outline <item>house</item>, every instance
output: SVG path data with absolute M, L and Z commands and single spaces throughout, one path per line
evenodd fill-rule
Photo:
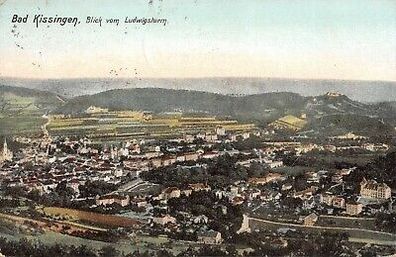
M 278 192 L 273 190 L 264 190 L 266 191 L 262 191 L 259 197 L 261 199 L 259 200 L 268 201 L 279 200 L 281 196 L 281 193 Z
M 184 153 L 185 161 L 197 161 L 199 157 L 200 156 L 196 153 L 186 153 L 185 155 Z
M 275 248 L 284 248 L 288 246 L 288 241 L 284 239 L 281 236 L 280 238 L 276 238 L 272 240 L 271 240 L 270 244 Z
M 303 208 L 307 210 L 314 208 L 316 203 L 314 197 L 312 196 L 311 198 L 307 199 L 303 202 Z
M 309 215 L 302 218 L 303 224 L 305 226 L 312 226 L 316 223 L 318 219 L 318 215 L 314 213 L 313 213 L 309 214 Z
M 385 200 L 390 198 L 391 196 L 391 188 L 387 185 L 384 183 L 379 183 L 374 180 L 367 180 L 364 178 L 362 182 L 360 184 L 361 188 L 360 190 L 360 194 L 362 197 L 380 200 Z
M 210 191 L 211 189 L 209 185 L 201 183 L 196 183 L 194 184 L 189 184 L 188 188 L 195 192 L 200 191 Z
M 160 198 L 163 199 L 167 200 L 173 198 L 179 198 L 181 195 L 181 191 L 176 187 L 169 187 L 165 189 L 164 189 L 161 194 Z
M 287 191 L 292 189 L 293 187 L 294 186 L 290 183 L 286 183 L 282 185 L 281 190 L 283 191 Z
M 342 197 L 334 197 L 332 203 L 333 207 L 343 209 L 345 209 L 345 199 Z
M 309 172 L 307 173 L 306 174 L 307 178 L 308 176 L 307 181 L 309 183 L 319 183 L 320 181 L 320 177 L 318 173 L 314 172 Z
M 256 188 L 251 188 L 253 189 L 248 190 L 248 192 L 247 192 L 249 200 L 257 199 L 261 194 L 261 190 Z
M 215 142 L 219 139 L 218 138 L 217 134 L 206 134 L 205 139 L 207 142 Z
M 231 134 L 227 137 L 229 137 L 230 142 L 233 142 L 237 141 L 237 136 L 235 134 Z
M 323 194 L 321 198 L 321 202 L 329 206 L 332 206 L 333 202 L 333 200 L 335 197 L 335 196 L 328 194 Z
M 153 217 L 153 222 L 157 224 L 164 225 L 168 224 L 169 223 L 174 223 L 172 224 L 176 223 L 176 218 L 173 217 L 168 214 L 164 215 L 162 215 L 157 217 Z
M 218 126 L 216 129 L 216 134 L 219 136 L 225 136 L 226 134 L 226 129 L 224 127 Z
M 312 186 L 304 190 L 295 192 L 293 196 L 295 198 L 299 198 L 303 200 L 309 199 L 317 190 L 317 187 Z
M 194 136 L 192 135 L 186 134 L 185 136 L 184 134 L 184 138 L 183 136 L 184 141 L 188 143 L 192 143 L 194 140 Z
M 198 215 L 200 216 L 195 217 L 193 221 L 196 224 L 207 224 L 209 220 L 207 216 L 203 215 Z
M 221 233 L 213 230 L 208 230 L 210 231 L 199 231 L 197 234 L 198 243 L 199 242 L 205 244 L 219 244 L 222 242 L 222 238 Z
M 176 161 L 178 162 L 182 162 L 186 161 L 186 159 L 184 155 L 179 155 L 176 157 Z
M 363 205 L 361 203 L 351 202 L 350 203 L 346 203 L 346 212 L 348 215 L 355 216 L 361 213 L 362 211 Z
M 277 173 L 270 173 L 263 177 L 254 177 L 249 179 L 248 182 L 249 183 L 251 184 L 262 185 L 266 184 L 270 182 L 278 180 L 282 178 L 281 174 Z
M 90 114 L 104 113 L 108 112 L 108 109 L 107 108 L 103 108 L 94 106 L 92 106 L 88 107 L 85 111 L 85 113 Z
M 206 159 L 213 159 L 218 157 L 219 155 L 219 153 L 218 152 L 210 151 L 211 152 L 207 152 L 202 155 L 201 154 L 201 158 Z
M 264 167 L 272 169 L 275 168 L 283 166 L 283 161 L 278 161 L 266 160 L 268 161 L 263 161 L 265 162 Z
M 330 138 L 334 139 L 351 140 L 356 140 L 367 139 L 367 137 L 359 135 L 357 135 L 351 132 L 347 133 L 346 134 L 333 137 Z
M 249 138 L 250 138 L 250 133 L 249 132 L 246 132 L 242 133 L 242 138 L 245 140 Z
M 150 160 L 152 165 L 152 167 L 157 168 L 161 167 L 162 165 L 162 160 L 159 158 L 154 158 Z
M 147 205 L 147 202 L 145 198 L 134 198 L 130 199 L 130 204 L 139 208 L 144 207 Z
M 235 206 L 238 205 L 243 204 L 245 199 L 243 197 L 239 196 L 236 196 L 231 199 L 231 204 Z
M 173 164 L 177 161 L 176 157 L 168 156 L 170 157 L 166 157 L 162 159 L 163 166 L 168 166 Z
M 124 207 L 125 206 L 126 206 L 130 203 L 130 199 L 129 196 L 113 195 L 105 195 L 103 196 L 97 196 L 96 199 L 96 204 L 105 206 L 110 205 L 115 203 L 120 205 Z

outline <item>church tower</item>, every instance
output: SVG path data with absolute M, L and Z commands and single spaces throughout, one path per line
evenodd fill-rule
M 12 151 L 9 150 L 8 147 L 7 143 L 6 138 L 4 140 L 3 149 L 2 153 L 0 157 L 0 162 L 9 161 L 11 161 L 13 157 L 13 155 Z

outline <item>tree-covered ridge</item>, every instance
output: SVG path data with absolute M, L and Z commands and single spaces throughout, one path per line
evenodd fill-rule
M 394 103 L 366 104 L 352 100 L 345 95 L 327 94 L 314 97 L 305 97 L 295 93 L 284 92 L 268 93 L 241 96 L 212 93 L 199 91 L 156 88 L 115 89 L 91 95 L 86 95 L 68 99 L 63 99 L 53 93 L 17 87 L 0 86 L 0 110 L 2 115 L 9 118 L 2 121 L 6 128 L 12 128 L 12 124 L 24 122 L 15 119 L 24 115 L 29 112 L 29 119 L 22 118 L 28 121 L 40 118 L 43 113 L 83 114 L 91 105 L 112 110 L 125 110 L 146 111 L 156 113 L 170 112 L 195 113 L 213 115 L 220 117 L 229 117 L 242 121 L 253 122 L 260 126 L 264 126 L 286 115 L 292 115 L 298 117 L 305 113 L 308 124 L 304 130 L 312 130 L 324 134 L 339 134 L 353 132 L 369 136 L 378 135 L 387 135 L 395 132 L 393 128 L 396 124 L 396 111 Z M 34 120 L 35 124 L 24 127 L 38 127 L 43 124 Z M 11 120 L 11 113 L 15 120 Z

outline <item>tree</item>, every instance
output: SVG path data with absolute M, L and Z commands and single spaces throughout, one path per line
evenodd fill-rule
M 114 248 L 115 247 L 109 246 L 106 246 L 102 247 L 102 248 L 99 253 L 99 256 L 104 257 L 115 257 L 119 255 L 119 251 Z

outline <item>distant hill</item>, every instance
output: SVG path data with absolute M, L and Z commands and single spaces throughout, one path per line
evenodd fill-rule
M 55 109 L 62 105 L 64 100 L 53 93 L 25 88 L 5 86 L 0 86 L 0 135 L 6 135 L 18 133 L 40 133 L 40 126 L 46 121 L 42 117 L 42 115 Z
M 319 117 L 338 114 L 354 114 L 366 116 L 372 116 L 374 117 L 381 116 L 381 111 L 372 104 L 367 104 L 352 100 L 345 95 L 337 93 L 328 92 L 326 94 L 314 97 L 309 97 L 305 108 L 307 113 L 313 115 L 311 116 Z
M 374 136 L 388 136 L 396 134 L 394 128 L 391 124 L 383 122 L 381 119 L 365 116 L 354 114 L 334 114 L 315 119 L 311 119 L 309 125 L 305 130 L 314 130 L 317 134 L 328 135 L 340 135 L 352 131 L 361 135 Z
M 246 95 L 259 94 L 273 92 L 290 92 L 297 93 L 304 96 L 311 96 L 322 95 L 329 91 L 336 91 L 348 96 L 354 100 L 362 102 L 373 102 L 396 101 L 396 82 L 376 81 L 323 80 L 292 79 L 270 78 L 184 78 L 177 79 L 131 78 L 109 78 L 105 79 L 99 78 L 73 79 L 21 79 L 0 77 L 0 84 L 14 86 L 30 88 L 48 91 L 69 98 L 89 94 L 94 94 L 114 89 L 147 88 L 153 88 L 180 89 L 202 91 L 225 94 L 241 94 Z
M 139 88 L 137 89 L 120 89 L 112 90 L 92 95 L 77 97 L 69 100 L 65 105 L 58 109 L 59 112 L 66 113 L 80 113 L 87 109 L 90 105 L 116 110 L 128 109 L 150 111 L 157 113 L 179 111 L 193 113 L 206 113 L 214 115 L 229 116 L 244 119 L 265 119 L 282 115 L 285 113 L 295 113 L 300 111 L 305 104 L 305 98 L 297 94 L 291 93 L 272 93 L 244 96 L 234 96 L 203 92 L 183 90 L 175 90 L 155 88 Z
M 12 87 L 8 86 L 0 85 L 0 112 L 4 115 L 8 114 L 13 115 L 23 112 L 37 112 L 44 113 L 48 111 L 52 110 L 60 106 L 64 101 L 62 98 L 53 93 L 49 92 L 31 89 L 18 87 Z
M 353 131 L 367 135 L 371 135 L 378 132 L 383 133 L 393 133 L 394 129 L 391 125 L 395 122 L 387 104 L 366 104 L 354 101 L 342 94 L 328 94 L 312 97 L 306 97 L 293 93 L 280 92 L 243 96 L 235 96 L 196 91 L 163 89 L 157 88 L 140 88 L 138 89 L 116 89 L 92 95 L 82 96 L 71 99 L 64 105 L 55 111 L 62 113 L 83 113 L 90 105 L 115 110 L 122 110 L 126 109 L 150 111 L 155 113 L 179 111 L 186 113 L 205 113 L 220 116 L 229 116 L 241 120 L 252 121 L 261 125 L 265 125 L 285 115 L 296 115 L 307 114 L 308 128 L 325 133 L 337 132 L 342 133 Z
M 301 130 L 311 130 L 326 134 L 343 133 L 352 131 L 366 135 L 372 135 L 376 133 L 386 134 L 393 133 L 396 124 L 395 109 L 395 102 L 384 102 L 373 104 L 362 103 L 351 99 L 345 95 L 337 93 L 332 93 L 316 96 L 302 96 L 298 94 L 288 92 L 266 93 L 250 95 L 228 95 L 198 91 L 154 88 L 116 89 L 91 95 L 87 95 L 64 99 L 53 93 L 17 87 L 0 86 L 0 118 L 2 122 L 0 129 L 0 134 L 9 134 L 18 127 L 19 131 L 40 130 L 40 125 L 44 122 L 40 115 L 48 112 L 70 114 L 76 114 L 83 113 L 90 105 L 115 110 L 127 110 L 150 111 L 154 113 L 175 112 L 209 114 L 224 117 L 230 117 L 243 121 L 254 122 L 259 125 L 264 126 L 288 114 L 298 117 L 305 113 L 307 117 L 307 125 Z

